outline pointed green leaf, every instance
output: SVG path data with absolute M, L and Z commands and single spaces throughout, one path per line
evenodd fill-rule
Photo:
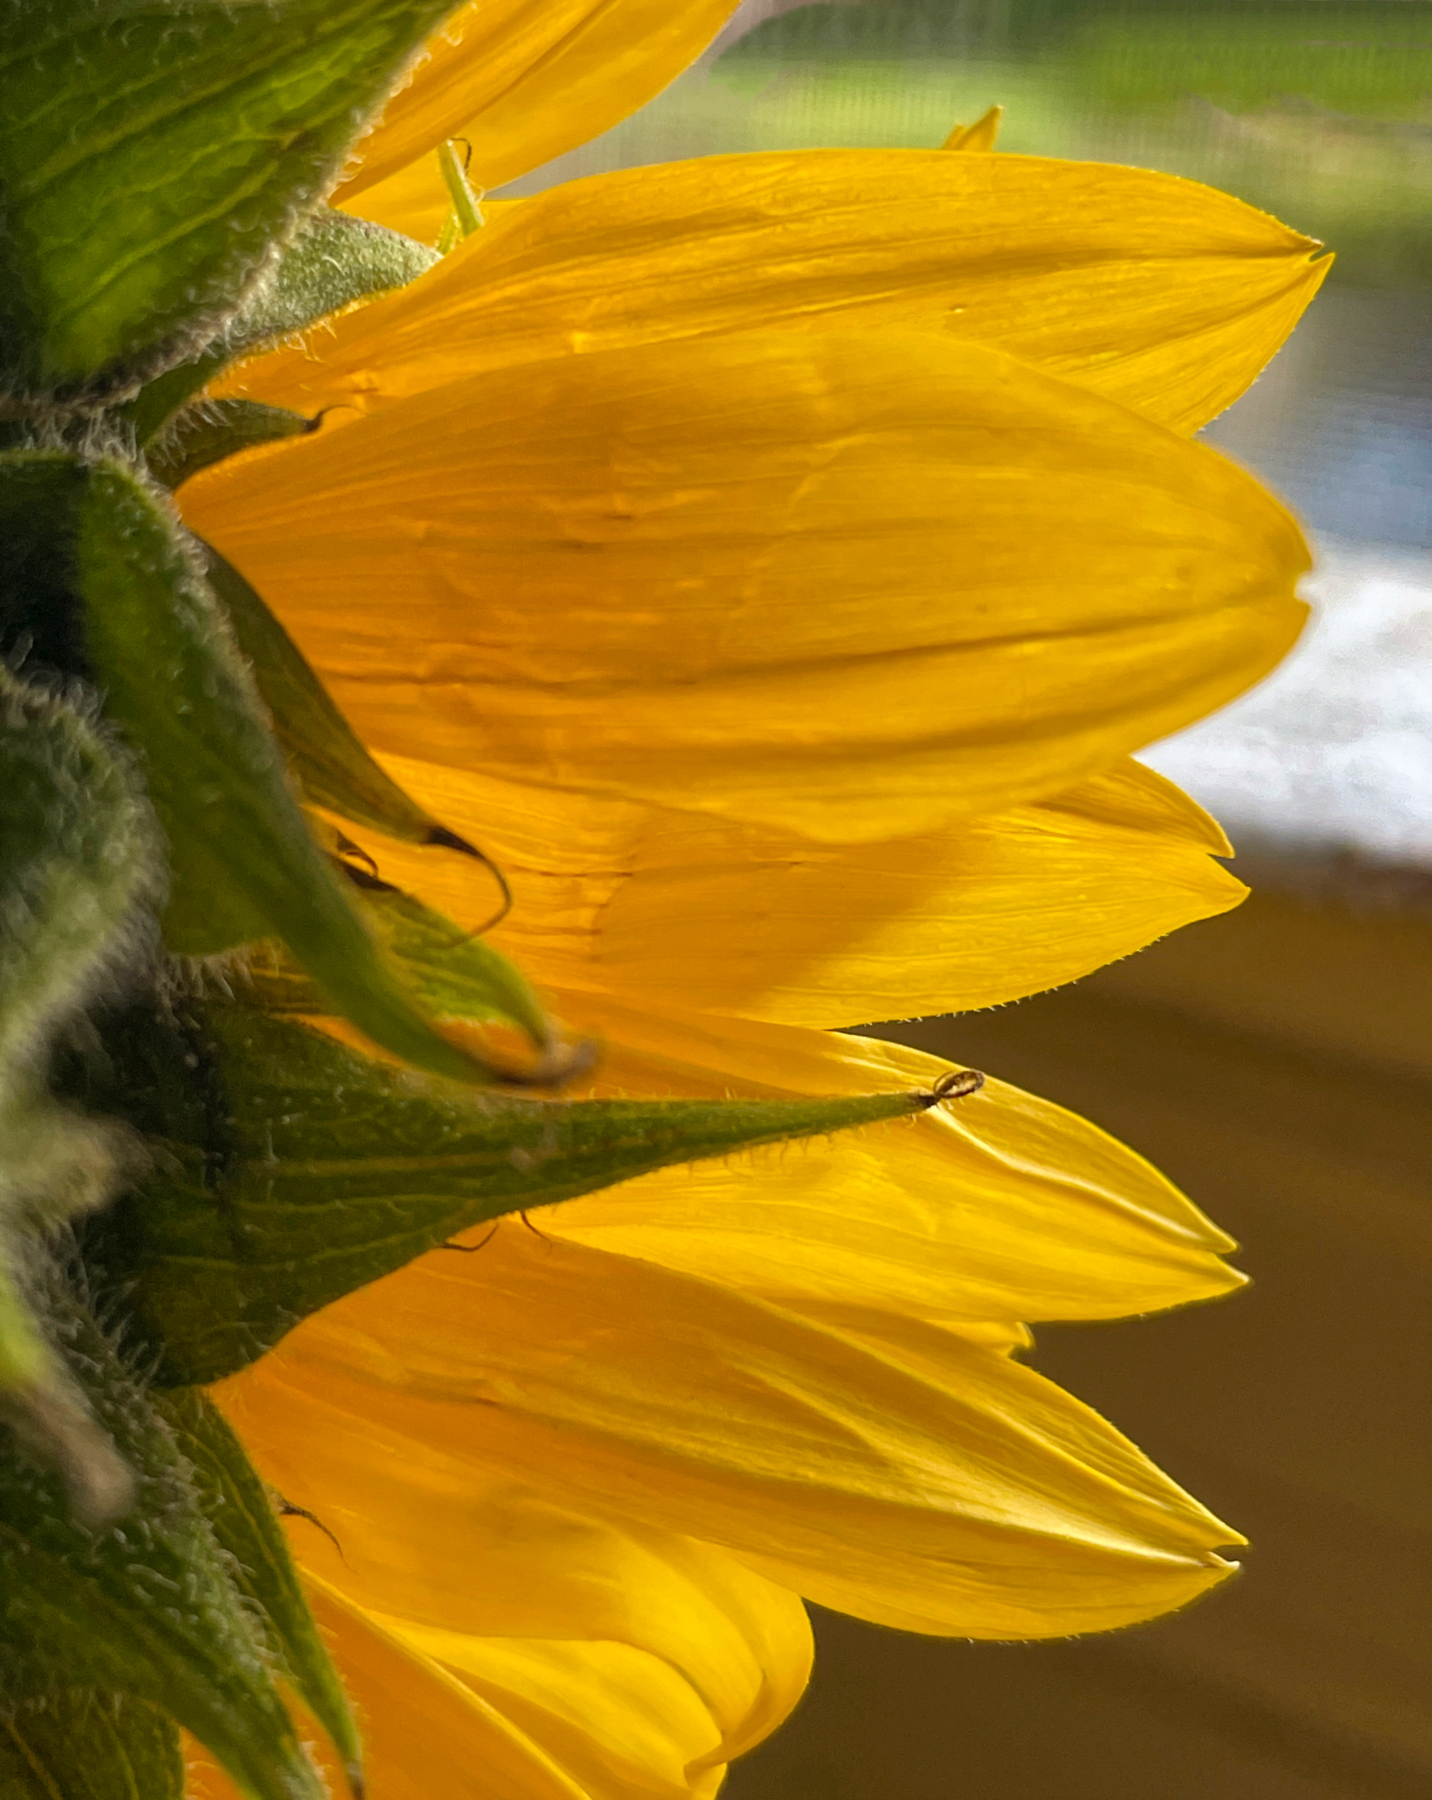
M 226 325 L 269 271 L 276 244 L 287 241 L 335 181 L 349 148 L 427 36 L 453 8 L 452 0 L 281 0 L 275 4 L 224 5 L 201 0 L 9 0 L 0 66 L 0 172 L 9 214 L 0 257 L 0 331 L 7 388 L 26 393 L 99 399 L 196 352 Z
M 257 290 L 225 334 L 225 346 L 230 355 L 295 334 L 365 298 L 409 284 L 441 259 L 433 249 L 399 232 L 324 205 L 311 214 L 277 264 L 272 281 Z
M 9 1800 L 183 1800 L 185 1769 L 178 1731 L 171 1720 L 156 1709 L 121 1695 L 102 1695 L 85 1691 L 63 1690 L 0 1717 L 0 1792 Z
M 204 546 L 210 585 L 223 606 L 234 636 L 253 670 L 254 680 L 275 722 L 276 731 L 305 800 L 353 822 L 368 825 L 396 840 L 455 849 L 485 861 L 477 850 L 422 809 L 378 765 L 330 697 L 296 645 L 262 599 L 237 570 L 209 546 Z
M 232 399 L 198 403 L 183 410 L 150 450 L 146 459 L 153 478 L 172 491 L 203 469 L 255 445 L 309 433 L 312 423 L 301 414 L 253 401 Z
M 151 443 L 173 414 L 228 363 L 268 342 L 299 332 L 365 298 L 408 284 L 439 260 L 437 252 L 397 232 L 323 206 L 304 223 L 295 241 L 282 253 L 271 280 L 263 283 L 218 339 L 193 358 L 170 369 L 147 386 L 122 410 L 142 447 Z
M 428 1011 L 441 1018 L 512 1022 L 522 1028 L 539 1047 L 550 1042 L 551 1029 L 539 1002 L 518 969 L 480 937 L 470 934 L 416 898 L 352 868 L 348 874 L 362 889 L 365 912 L 377 937 L 404 973 L 405 985 Z
M 44 1084 L 52 1037 L 107 980 L 147 963 L 153 951 L 153 920 L 146 903 L 160 898 L 161 853 L 157 829 L 129 759 L 69 697 L 21 682 L 0 662 L 0 1413 L 67 1476 L 75 1508 L 92 1517 L 104 1517 L 126 1498 L 129 1479 L 56 1366 L 26 1296 L 26 1241 L 39 1230 L 76 1216 L 109 1196 L 126 1159 L 127 1134 L 54 1104 Z
M 122 1523 L 93 1531 L 69 1517 L 57 1477 L 34 1466 L 7 1432 L 0 1431 L 0 1577 L 6 1601 L 0 1612 L 0 1660 L 8 1700 L 38 1699 L 64 1687 L 123 1694 L 162 1709 L 203 1743 L 253 1800 L 319 1800 L 324 1789 L 295 1735 L 170 1431 L 85 1309 L 56 1278 L 47 1295 L 47 1311 L 60 1349 L 93 1409 L 135 1473 L 134 1503 Z
M 344 862 L 342 870 L 355 889 L 355 900 L 370 930 L 401 975 L 406 988 L 435 1018 L 466 1022 L 509 1023 L 521 1028 L 539 1049 L 558 1054 L 552 1028 L 536 997 L 518 969 L 480 937 L 359 866 Z M 313 1015 L 325 1012 L 321 992 L 289 958 L 260 952 L 251 957 L 246 977 L 255 999 L 268 1012 Z
M 214 1381 L 257 1358 L 306 1315 L 480 1222 L 599 1189 L 659 1167 L 911 1114 L 933 1105 L 944 1093 L 783 1100 L 538 1102 L 479 1096 L 371 1062 L 310 1029 L 242 1007 L 210 1005 L 168 1021 L 139 1008 L 110 1023 L 104 1060 L 69 1070 L 70 1090 L 129 1119 L 154 1147 L 155 1176 L 85 1227 L 86 1260 L 97 1283 L 124 1291 L 130 1318 L 162 1385 Z
M 305 821 L 287 781 L 283 758 L 221 612 L 192 557 L 153 495 L 117 462 L 86 462 L 58 451 L 0 454 L 0 623 L 7 646 L 30 643 L 32 657 L 68 673 L 84 673 L 103 691 L 106 714 L 137 753 L 169 848 L 170 900 L 164 919 L 165 940 L 180 954 L 203 955 L 266 936 L 280 936 L 340 1013 L 395 1056 L 453 1079 L 483 1082 L 494 1072 L 440 1034 L 418 1009 L 374 944 Z
M 305 1599 L 284 1536 L 264 1486 L 249 1461 L 241 1443 L 212 1402 L 198 1388 L 180 1388 L 156 1400 L 190 1468 L 203 1509 L 221 1549 L 233 1559 L 234 1580 L 267 1629 L 270 1650 L 281 1669 L 338 1748 L 356 1792 L 361 1786 L 361 1745 L 342 1685 Z

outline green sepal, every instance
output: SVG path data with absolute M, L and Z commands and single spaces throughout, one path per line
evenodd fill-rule
M 48 1289 L 46 1313 L 60 1350 L 95 1414 L 134 1472 L 134 1497 L 121 1523 L 95 1531 L 69 1517 L 58 1477 L 32 1464 L 7 1433 L 0 1432 L 0 1576 L 6 1603 L 0 1611 L 0 1703 L 9 1708 L 63 1689 L 119 1693 L 162 1709 L 203 1743 L 252 1800 L 321 1800 L 323 1786 L 296 1737 L 244 1608 L 171 1432 L 85 1308 L 56 1276 Z
M 211 546 L 203 546 L 210 586 L 222 604 L 237 643 L 247 659 L 304 800 L 357 824 L 367 825 L 398 841 L 449 848 L 486 861 L 479 851 L 420 807 L 382 770 L 345 719 L 288 633 L 244 577 Z
M 183 1800 L 185 1769 L 178 1729 L 169 1717 L 153 1707 L 119 1694 L 102 1695 L 84 1690 L 62 1690 L 20 1706 L 0 1719 L 0 1793 L 8 1800 Z
M 263 1483 L 251 1465 L 241 1443 L 212 1402 L 198 1388 L 180 1388 L 154 1398 L 189 1466 L 199 1500 L 221 1550 L 231 1557 L 233 1580 L 261 1623 L 277 1666 L 328 1734 L 346 1766 L 353 1791 L 361 1791 L 361 1744 L 342 1684 L 305 1599 L 285 1538 Z
M 0 328 L 6 389 L 24 396 L 100 403 L 201 349 L 253 295 L 271 268 L 277 246 L 290 238 L 338 177 L 346 154 L 425 38 L 453 8 L 453 0 L 285 0 L 285 4 L 178 4 L 168 0 L 10 0 L 0 71 L 0 180 L 7 197 L 7 227 L 0 256 Z
M 290 410 L 239 398 L 198 403 L 183 410 L 147 453 L 146 461 L 153 478 L 172 492 L 202 470 L 239 452 L 265 443 L 307 434 L 314 428 L 310 420 Z
M 230 362 L 276 340 L 296 334 L 363 299 L 409 284 L 440 259 L 435 251 L 396 231 L 324 206 L 305 222 L 297 239 L 285 250 L 273 273 L 219 337 L 194 358 L 168 370 L 143 389 L 122 411 L 142 448 L 152 442 L 175 413 Z
M 400 972 L 406 989 L 435 1017 L 459 1022 L 506 1023 L 522 1029 L 538 1049 L 559 1055 L 550 1024 L 536 996 L 517 967 L 473 932 L 468 932 L 421 901 L 352 863 L 343 863 L 344 873 L 356 890 L 355 899 L 375 939 Z M 246 972 L 247 986 L 264 1011 L 312 1016 L 324 1012 L 320 991 L 289 958 L 259 950 L 251 957 Z
M 277 264 L 273 280 L 255 294 L 226 334 L 225 343 L 231 356 L 300 332 L 361 300 L 411 283 L 440 260 L 432 248 L 387 227 L 324 205 L 310 215 Z
M 551 1043 L 551 1027 L 536 996 L 517 967 L 481 937 L 465 931 L 422 901 L 353 867 L 348 874 L 360 887 L 365 912 L 376 935 L 403 972 L 405 984 L 427 1011 L 440 1018 L 512 1023 L 522 1028 L 536 1045 L 543 1048 Z
M 36 661 L 89 678 L 104 694 L 106 714 L 138 755 L 169 849 L 170 895 L 163 922 L 166 942 L 179 954 L 205 956 L 260 937 L 279 936 L 339 1012 L 379 1045 L 406 1061 L 456 1080 L 488 1082 L 498 1073 L 440 1034 L 408 995 L 370 937 L 290 790 L 280 747 L 202 570 L 154 495 L 117 462 L 84 460 L 62 452 L 31 451 L 0 454 L 0 623 L 7 646 L 27 642 Z
M 308 1314 L 484 1221 L 600 1189 L 657 1168 L 913 1114 L 942 1096 L 911 1093 L 787 1100 L 534 1102 L 476 1095 L 372 1062 L 311 1029 L 237 1005 L 206 1004 L 169 1019 L 137 1007 L 105 1027 L 105 1059 L 69 1069 L 69 1091 L 129 1119 L 153 1147 L 154 1176 L 85 1227 L 85 1259 L 100 1289 L 123 1291 L 138 1351 L 154 1361 L 161 1386 L 214 1381 L 257 1359 Z
M 44 1081 L 52 1038 L 106 982 L 146 968 L 156 950 L 149 906 L 162 892 L 160 836 L 130 760 L 76 697 L 23 683 L 0 662 L 0 1416 L 66 1476 L 72 1505 L 92 1521 L 111 1515 L 129 1495 L 128 1475 L 73 1393 L 49 1348 L 27 1292 L 30 1238 L 101 1203 L 112 1191 L 133 1150 L 127 1132 L 55 1104 Z

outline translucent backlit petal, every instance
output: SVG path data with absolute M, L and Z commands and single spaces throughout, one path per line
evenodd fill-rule
M 993 105 L 970 126 L 955 125 L 942 147 L 946 151 L 990 152 L 995 149 L 1004 109 L 999 105 Z
M 432 247 L 437 244 L 452 212 L 452 200 L 435 152 L 419 158 L 375 185 L 351 197 L 344 194 L 334 197 L 340 209 L 400 232 Z M 478 208 L 486 224 L 486 204 Z M 235 385 L 226 379 L 223 392 Z M 288 366 L 287 353 L 277 352 Z M 240 385 L 247 392 L 247 377 Z
M 375 750 L 581 791 L 625 796 L 847 842 L 911 835 L 1058 792 L 1240 693 L 1284 653 L 1304 618 L 1292 586 L 1309 559 L 1293 519 L 1243 471 L 1086 390 L 950 336 L 894 332 L 835 338 L 783 332 L 675 342 L 501 370 L 396 404 L 353 425 L 224 462 L 183 488 L 185 517 L 244 571 L 283 618 Z
M 389 1800 L 616 1800 L 609 1794 L 592 1795 L 559 1762 L 497 1707 L 416 1646 L 407 1643 L 380 1620 L 365 1615 L 320 1579 L 309 1577 L 309 1599 L 353 1701 L 362 1734 L 367 1792 Z M 240 1800 L 239 1792 L 191 1742 L 185 1800 Z M 348 1794 L 348 1783 L 323 1743 L 310 1743 L 334 1796 Z
M 1246 890 L 1211 857 L 1231 853 L 1216 825 L 1170 783 L 1131 760 L 1053 799 L 918 836 L 868 844 L 824 845 L 799 835 L 686 812 L 527 786 L 393 757 L 388 763 L 402 787 L 497 859 L 513 885 L 516 906 L 497 938 L 533 979 L 671 1008 L 707 1010 L 783 1023 L 834 1026 L 974 1009 L 1010 1000 L 1078 978 L 1185 924 L 1230 909 Z M 490 885 L 457 859 L 374 840 L 367 845 L 388 878 L 476 929 L 491 915 Z
M 489 1701 L 560 1758 L 563 1767 L 590 1800 L 625 1800 L 637 1794 L 659 1800 L 706 1800 L 720 1787 L 726 1766 L 714 1738 L 711 1716 L 693 1691 L 669 1665 L 624 1645 L 466 1638 L 430 1629 L 397 1631 L 402 1640 L 451 1668 L 466 1686 Z
M 656 95 L 706 48 L 735 8 L 734 0 L 469 0 L 431 40 L 409 83 L 391 99 L 378 126 L 357 148 L 357 169 L 338 193 L 338 200 L 372 187 L 454 136 L 471 145 L 470 179 L 480 187 L 497 186 L 604 131 Z
M 450 1671 L 347 1602 L 338 1591 L 310 1577 L 309 1598 L 355 1704 L 363 1735 L 366 1788 L 386 1800 L 594 1800 L 546 1748 Z
M 467 242 L 414 286 L 338 321 L 320 343 L 321 363 L 301 347 L 278 352 L 246 368 L 226 389 L 306 412 L 337 403 L 367 407 L 491 368 L 568 353 L 750 329 L 934 328 L 998 348 L 1085 384 L 1179 431 L 1193 431 L 1236 400 L 1280 346 L 1319 287 L 1331 260 L 1312 261 L 1317 244 L 1222 192 L 1162 173 L 1076 161 L 921 151 L 808 151 L 708 158 L 606 174 L 550 189 Z M 423 224 L 405 177 L 381 222 Z
M 307 1571 L 326 1580 L 356 1606 L 418 1628 L 471 1638 L 591 1643 L 629 1651 L 636 1667 L 658 1664 L 703 1708 L 705 1743 L 685 1756 L 726 1760 L 759 1741 L 786 1716 L 805 1688 L 812 1656 L 808 1623 L 797 1599 L 720 1551 L 680 1535 L 586 1515 L 555 1493 L 535 1491 L 498 1470 L 483 1471 L 435 1446 L 388 1438 L 381 1425 L 326 1406 L 323 1395 L 295 1388 L 280 1406 L 240 1381 L 229 1385 L 229 1411 L 263 1473 L 288 1499 L 310 1511 L 332 1537 L 301 1516 L 289 1519 L 293 1549 Z
M 184 1791 L 185 1800 L 243 1800 L 239 1790 L 217 1769 L 197 1742 L 185 1736 L 183 1742 L 186 1772 Z
M 1125 1623 L 1191 1599 L 1228 1572 L 1214 1551 L 1234 1537 L 1095 1415 L 1007 1355 L 946 1332 L 918 1344 L 824 1326 L 657 1265 L 538 1237 L 517 1225 L 503 1227 L 476 1257 L 439 1252 L 304 1322 L 279 1349 L 240 1377 L 248 1408 L 265 1408 L 275 1431 L 306 1431 L 301 1395 L 367 1422 L 375 1434 L 374 1461 L 423 1444 L 486 1472 L 496 1468 L 599 1508 L 723 1545 L 813 1597 L 869 1618 L 919 1630 L 988 1637 L 1052 1635 Z
M 697 1800 L 716 1792 L 727 1760 L 756 1744 L 782 1721 L 805 1688 L 812 1658 L 809 1625 L 798 1597 L 719 1550 L 662 1532 L 604 1523 L 427 1446 L 386 1440 L 382 1429 L 299 1391 L 279 1419 L 244 1401 L 240 1383 L 235 1415 L 264 1473 L 314 1518 L 289 1517 L 294 1549 L 361 1711 L 378 1793 L 398 1792 L 392 1754 L 404 1749 L 407 1779 L 444 1774 L 443 1757 L 467 1734 L 466 1770 L 483 1769 L 480 1784 L 434 1790 L 487 1800 L 490 1794 L 616 1800 L 638 1793 Z M 229 1800 L 233 1790 L 201 1759 L 189 1800 Z M 485 1759 L 494 1742 L 506 1785 L 486 1786 Z M 438 1741 L 403 1731 L 433 1716 L 446 1728 Z

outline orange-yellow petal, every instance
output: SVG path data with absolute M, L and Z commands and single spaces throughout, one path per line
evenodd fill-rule
M 635 846 L 630 873 L 600 912 L 584 965 L 564 977 L 530 966 L 537 978 L 672 1006 L 724 1012 L 780 1023 L 848 1027 L 871 1021 L 970 1010 L 1004 1002 L 1078 978 L 1183 925 L 1230 909 L 1246 892 L 1189 831 L 1195 809 L 1131 760 L 1052 800 L 956 825 L 937 835 L 836 847 L 712 819 L 656 813 Z
M 453 212 L 452 198 L 435 152 L 422 157 L 357 195 L 335 195 L 334 204 L 344 211 L 402 233 L 432 247 L 437 244 Z M 486 226 L 487 220 L 485 204 L 478 208 Z M 221 391 L 227 391 L 230 384 L 226 381 Z
M 1163 173 L 1075 161 L 921 151 L 809 151 L 716 157 L 606 174 L 547 190 L 471 239 L 411 287 L 340 319 L 313 347 L 275 352 L 239 372 L 224 389 L 308 412 L 336 403 L 369 407 L 491 368 L 569 353 L 750 329 L 931 328 L 998 348 L 1085 384 L 1179 431 L 1193 431 L 1235 401 L 1278 349 L 1321 284 L 1330 260 L 1312 261 L 1316 243 L 1222 192 Z
M 201 1746 L 185 1734 L 183 1741 L 186 1775 L 184 1787 L 184 1800 L 244 1800 L 238 1789 L 217 1769 Z
M 1074 980 L 1186 924 L 1236 906 L 1246 891 L 1213 857 L 1232 853 L 1212 820 L 1170 783 L 1131 759 L 1053 799 L 913 837 L 843 846 L 697 814 L 507 782 L 401 757 L 387 762 L 401 786 L 495 858 L 512 883 L 516 905 L 496 938 L 534 981 L 668 1008 L 706 1010 L 781 1023 L 838 1026 L 983 1008 Z M 491 917 L 491 884 L 460 859 L 374 839 L 366 843 L 386 876 L 474 929 Z
M 1305 615 L 1292 590 L 1309 557 L 1293 519 L 1241 469 L 1084 389 L 948 335 L 891 332 L 838 337 L 772 332 L 660 344 L 501 370 L 396 404 L 355 424 L 218 464 L 183 488 L 184 516 L 239 566 L 289 626 L 361 734 L 376 750 L 578 791 L 623 796 L 848 842 L 913 834 L 1059 792 L 1238 694 L 1277 662 Z
M 362 192 L 458 135 L 471 147 L 470 178 L 481 188 L 497 186 L 600 133 L 650 100 L 703 51 L 735 9 L 737 0 L 468 0 L 432 38 L 409 83 L 390 100 L 378 126 L 357 146 L 357 168 L 338 192 L 337 201 Z
M 429 1628 L 393 1627 L 400 1640 L 451 1669 L 468 1689 L 486 1699 L 552 1753 L 581 1792 L 595 1800 L 710 1800 L 722 1784 L 727 1767 L 709 1713 L 696 1694 L 669 1665 L 626 1646 L 558 1640 L 539 1641 L 467 1638 Z
M 324 1582 L 309 1578 L 309 1599 L 355 1704 L 363 1739 L 367 1791 L 386 1800 L 594 1800 L 562 1765 L 561 1758 L 449 1670 L 346 1601 Z
M 720 1551 L 683 1536 L 586 1514 L 555 1492 L 534 1491 L 498 1470 L 484 1471 L 434 1445 L 387 1438 L 381 1425 L 328 1406 L 322 1393 L 240 1380 L 226 1384 L 227 1409 L 262 1473 L 291 1502 L 307 1509 L 326 1530 L 298 1516 L 289 1520 L 293 1550 L 307 1572 L 328 1582 L 353 1605 L 411 1627 L 471 1638 L 543 1642 L 560 1639 L 623 1650 L 627 1667 L 662 1666 L 703 1708 L 707 1741 L 699 1754 L 724 1762 L 761 1740 L 786 1716 L 805 1688 L 812 1656 L 808 1623 L 797 1599 Z
M 610 1794 L 593 1795 L 570 1776 L 557 1757 L 452 1672 L 404 1641 L 377 1619 L 364 1615 L 321 1581 L 309 1581 L 309 1599 L 354 1704 L 361 1731 L 367 1792 L 384 1800 L 617 1800 Z M 198 1747 L 192 1745 L 184 1800 L 240 1800 L 239 1792 Z M 335 1797 L 348 1793 L 347 1780 L 320 1743 L 311 1746 Z
M 501 1228 L 479 1256 L 438 1253 L 312 1317 L 239 1380 L 280 1429 L 305 1430 L 299 1394 L 350 1414 L 382 1436 L 374 1460 L 423 1444 L 484 1472 L 495 1468 L 598 1509 L 718 1543 L 821 1602 L 904 1628 L 985 1637 L 1057 1635 L 1132 1622 L 1193 1598 L 1228 1572 L 1215 1550 L 1235 1538 L 1098 1417 L 1012 1358 L 946 1331 L 921 1344 L 823 1325 L 658 1265 L 533 1236 L 519 1225 Z
M 719 1550 L 662 1533 L 605 1525 L 500 1479 L 484 1479 L 407 1439 L 381 1459 L 382 1431 L 301 1394 L 277 1423 L 253 1408 L 237 1407 L 258 1465 L 341 1541 L 341 1551 L 309 1520 L 296 1520 L 291 1533 L 311 1595 L 363 1717 L 371 1791 L 393 1792 L 395 1780 L 444 1777 L 452 1747 L 465 1741 L 464 1766 L 481 1784 L 436 1792 L 581 1800 L 625 1800 L 637 1794 L 701 1800 L 716 1791 L 728 1760 L 762 1740 L 787 1714 L 805 1687 L 812 1657 L 808 1621 L 797 1597 Z M 437 1742 L 413 1735 L 403 1769 L 393 1767 L 404 1725 L 435 1717 L 444 1729 Z M 190 1795 L 216 1800 L 234 1791 L 203 1761 Z M 485 1759 L 495 1750 L 497 1787 L 487 1787 Z M 301 1441 L 304 1426 L 322 1435 Z
M 848 1323 L 874 1313 L 926 1321 L 1004 1348 L 1025 1342 L 1019 1321 L 1108 1319 L 1225 1295 L 1245 1280 L 1221 1258 L 1236 1246 L 1150 1164 L 1076 1114 L 989 1079 L 980 1093 L 914 1118 L 754 1151 L 726 1162 L 662 1170 L 541 1210 L 542 1233 L 689 1272 L 812 1317 Z M 696 1014 L 664 1014 L 560 989 L 550 996 L 571 1027 L 600 1044 L 599 1074 L 570 1096 L 695 1098 L 928 1091 L 950 1063 L 882 1040 Z M 483 1226 L 467 1240 L 475 1248 L 491 1228 Z
M 971 125 L 954 127 L 942 147 L 946 151 L 989 152 L 994 150 L 1004 111 L 1001 105 L 993 105 Z

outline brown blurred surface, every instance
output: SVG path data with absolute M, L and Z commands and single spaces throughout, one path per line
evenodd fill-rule
M 1110 1416 L 1177 1478 L 1253 1539 L 1242 1577 L 1191 1611 L 1115 1637 L 1026 1647 L 909 1639 L 835 1618 L 818 1619 L 819 1665 L 810 1698 L 781 1734 L 732 1774 L 731 1800 L 1349 1800 L 1427 1800 L 1432 1794 L 1432 1074 L 1432 920 L 1406 913 L 1357 911 L 1263 892 L 1237 912 L 1186 931 L 1082 985 L 987 1014 L 887 1028 L 885 1033 L 967 1061 L 1081 1111 L 1152 1158 L 1240 1240 L 1254 1288 L 1219 1304 L 1115 1325 L 1042 1328 L 1035 1364 Z

